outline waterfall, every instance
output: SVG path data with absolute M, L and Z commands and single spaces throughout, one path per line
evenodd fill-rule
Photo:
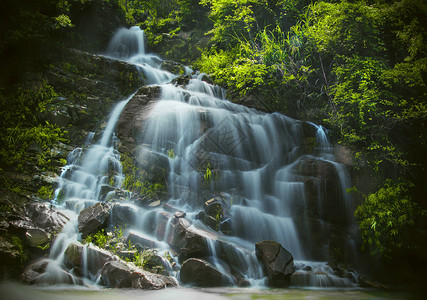
M 327 260 L 327 242 L 330 229 L 324 222 L 328 217 L 338 224 L 348 224 L 352 214 L 351 200 L 345 191 L 350 185 L 347 172 L 343 166 L 334 161 L 333 152 L 325 131 L 321 126 L 292 119 L 278 113 L 268 114 L 235 104 L 225 99 L 223 89 L 202 80 L 203 74 L 194 74 L 185 86 L 178 86 L 169 82 L 177 76 L 161 69 L 162 61 L 159 57 L 145 53 L 143 31 L 136 27 L 118 30 L 108 46 L 106 55 L 137 65 L 143 73 L 147 83 L 160 86 L 161 93 L 141 127 L 143 131 L 139 156 L 148 158 L 151 152 L 168 159 L 169 165 L 168 184 L 168 201 L 180 210 L 185 211 L 195 230 L 199 230 L 207 237 L 212 263 L 222 270 L 224 262 L 219 260 L 219 244 L 223 255 L 236 258 L 235 264 L 244 277 L 253 283 L 263 282 L 262 271 L 254 252 L 254 243 L 263 240 L 274 240 L 280 243 L 293 254 L 298 268 L 307 270 L 311 260 Z M 115 130 L 118 119 L 132 96 L 116 105 L 98 142 L 93 143 L 93 133 L 88 137 L 86 149 L 79 148 L 70 153 L 67 166 L 63 169 L 53 201 L 72 216 L 69 224 L 58 237 L 51 251 L 51 258 L 60 263 L 64 251 L 68 244 L 80 239 L 77 229 L 77 216 L 81 210 L 107 198 L 106 187 L 120 188 L 124 179 L 120 162 L 120 154 L 115 147 Z M 130 225 L 135 234 L 153 243 L 162 251 L 169 251 L 168 237 L 171 233 L 171 220 L 160 207 L 146 208 L 131 206 L 136 222 Z M 231 236 L 214 231 L 195 217 L 200 210 L 207 194 L 215 196 L 221 193 L 227 217 L 231 220 Z M 339 217 L 328 215 L 329 199 L 324 199 L 322 192 L 334 189 L 334 185 L 318 176 L 308 174 L 306 170 L 318 170 L 319 174 L 327 171 L 337 177 L 340 193 L 334 201 L 343 211 Z M 331 286 L 335 282 L 330 269 L 323 263 L 315 262 L 309 267 L 328 279 L 323 280 L 313 271 L 302 280 L 292 280 L 295 285 Z M 313 132 L 314 150 L 308 150 L 309 144 L 305 127 Z M 182 189 L 196 196 L 196 200 L 183 196 Z M 350 285 L 340 279 L 339 285 Z M 212 175 L 204 177 L 209 169 Z M 316 248 L 316 256 L 311 248 Z

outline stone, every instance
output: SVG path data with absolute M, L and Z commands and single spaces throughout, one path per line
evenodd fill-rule
M 208 233 L 197 229 L 191 226 L 190 222 L 183 218 L 173 218 L 170 223 L 171 228 L 167 231 L 169 236 L 166 236 L 165 240 L 179 255 L 179 259 L 182 261 L 188 258 L 193 257 L 202 257 L 208 255 L 209 251 L 207 245 L 206 239 L 211 238 Z
M 91 234 L 95 233 L 99 230 L 103 228 L 107 227 L 107 223 L 110 215 L 111 208 L 108 204 L 104 203 L 98 203 L 94 205 L 81 211 L 78 217 L 78 227 L 79 231 L 82 235 L 83 238 Z
M 115 288 L 132 288 L 132 281 L 131 277 L 133 270 L 127 264 L 122 261 L 108 261 L 103 267 L 101 271 L 101 279 L 104 286 Z
M 132 288 L 137 289 L 146 289 L 157 290 L 162 289 L 168 287 L 177 287 L 178 284 L 175 278 L 158 274 L 154 274 L 149 272 L 141 271 L 143 270 L 139 270 L 131 274 L 132 284 Z
M 29 284 L 47 285 L 62 284 L 82 284 L 82 281 L 74 276 L 68 272 L 60 268 L 56 261 L 53 261 L 45 258 L 41 258 L 33 262 L 26 267 L 20 278 L 22 282 Z
M 84 271 L 84 264 L 86 264 L 87 271 L 92 275 L 96 275 L 101 269 L 106 262 L 114 259 L 113 255 L 109 252 L 105 250 L 99 248 L 93 245 L 83 245 L 77 242 L 78 243 L 71 243 L 65 251 L 64 256 L 64 261 L 65 265 L 69 268 L 73 268 L 82 275 Z M 84 262 L 84 255 L 86 255 L 86 262 Z
M 180 280 L 183 284 L 192 286 L 201 287 L 215 287 L 228 286 L 233 285 L 233 283 L 228 275 L 220 271 L 207 261 L 200 259 L 193 258 L 189 258 L 182 264 L 180 272 Z
M 162 206 L 165 211 L 172 213 L 178 218 L 183 217 L 185 217 L 186 213 L 175 207 L 167 203 L 166 203 Z
M 158 244 L 154 241 L 146 238 L 142 236 L 137 233 L 131 231 L 128 236 L 125 242 L 126 245 L 134 245 L 140 250 L 156 248 Z
M 171 277 L 158 274 L 154 274 L 134 267 L 121 260 L 116 261 L 108 261 L 103 267 L 101 271 L 101 279 L 103 284 L 108 287 L 117 288 L 128 288 L 149 289 L 153 289 L 155 290 L 164 288 L 177 286 L 177 283 L 175 279 Z
M 113 224 L 118 225 L 118 224 L 131 225 L 135 224 L 136 216 L 135 214 L 136 212 L 135 208 L 129 205 L 117 203 L 115 203 L 112 208 L 112 220 Z
M 292 254 L 283 248 L 281 244 L 274 241 L 262 241 L 255 244 L 256 255 L 259 260 L 263 265 L 263 269 L 268 279 L 268 285 L 276 287 L 285 287 L 289 285 L 291 276 L 295 271 Z
M 53 206 L 47 203 L 33 203 L 26 204 L 25 209 L 25 214 L 31 221 L 34 224 L 38 227 L 49 232 L 57 231 L 57 232 L 61 231 L 64 226 L 69 220 L 67 216 L 53 208 Z
M 50 242 L 50 234 L 46 233 L 43 229 L 37 228 L 33 228 L 35 229 L 29 229 L 27 230 L 25 235 L 26 239 L 26 242 L 32 247 L 43 246 L 47 243 Z
M 117 123 L 117 134 L 120 140 L 125 146 L 128 153 L 133 152 L 136 143 L 141 137 L 140 133 L 143 131 L 142 125 L 148 117 L 153 105 L 160 95 L 160 86 L 145 86 L 140 88 L 136 94 L 131 98 L 124 108 Z

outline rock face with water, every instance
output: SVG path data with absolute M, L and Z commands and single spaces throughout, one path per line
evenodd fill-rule
M 220 271 L 211 264 L 204 260 L 200 259 L 190 258 L 185 261 L 182 265 L 180 272 L 180 279 L 182 283 L 190 286 L 203 287 L 213 287 L 228 286 L 233 285 L 233 283 L 226 274 Z
M 47 75 L 48 83 L 55 87 L 55 89 L 62 97 L 54 100 L 50 105 L 52 106 L 48 113 L 39 117 L 41 118 L 68 130 L 71 142 L 76 145 L 83 143 L 88 132 L 93 131 L 104 121 L 105 115 L 108 115 L 115 103 L 136 90 L 142 84 L 143 80 L 136 66 L 121 61 L 98 55 L 95 55 L 75 50 L 71 50 L 65 62 L 59 62 L 51 68 Z
M 268 285 L 278 287 L 284 287 L 289 285 L 290 283 L 292 273 L 294 273 L 295 269 L 293 261 L 293 255 L 289 252 L 278 243 L 273 241 L 263 241 L 256 243 L 255 249 L 256 247 L 256 254 L 258 258 L 263 265 L 264 270 L 268 279 Z
M 67 248 L 64 253 L 64 262 L 66 266 L 82 276 L 96 276 L 99 271 L 103 267 L 106 262 L 114 259 L 113 255 L 107 251 L 98 248 L 98 247 L 90 245 L 83 245 L 79 243 L 71 243 Z

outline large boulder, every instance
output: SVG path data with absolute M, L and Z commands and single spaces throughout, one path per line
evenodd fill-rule
M 64 226 L 69 220 L 69 218 L 61 212 L 57 210 L 51 205 L 47 203 L 38 203 L 30 203 L 25 206 L 25 215 L 30 219 L 33 224 L 47 232 L 60 232 Z
M 170 227 L 167 231 L 167 235 L 164 240 L 178 253 L 181 261 L 191 257 L 203 257 L 209 255 L 209 249 L 207 243 L 207 239 L 216 239 L 210 233 L 205 231 L 196 229 L 189 221 L 184 218 L 174 218 L 170 222 Z
M 111 214 L 113 224 L 118 225 L 131 225 L 135 224 L 136 218 L 136 208 L 130 205 L 118 203 L 115 203 L 112 208 L 112 216 Z
M 185 260 L 181 267 L 180 274 L 180 281 L 184 284 L 192 286 L 203 287 L 211 287 L 228 286 L 233 285 L 233 281 L 231 280 L 230 276 L 223 272 L 219 270 L 214 266 L 208 262 L 201 259 L 192 258 Z
M 274 241 L 262 241 L 257 243 L 256 243 L 255 247 L 257 256 L 259 260 L 263 265 L 263 269 L 267 277 L 269 286 L 284 287 L 289 285 L 291 276 L 295 271 L 292 254 L 283 248 L 281 244 Z
M 78 217 L 78 229 L 81 234 L 82 232 L 82 237 L 86 237 L 88 235 L 95 233 L 99 230 L 106 227 L 108 222 L 111 211 L 111 206 L 105 203 L 98 203 L 81 211 Z
M 72 268 L 81 275 L 86 275 L 86 276 L 90 275 L 94 276 L 99 272 L 106 262 L 114 259 L 112 254 L 104 250 L 92 245 L 83 245 L 79 243 L 71 243 L 67 248 L 64 254 L 64 261 L 66 266 L 71 269 Z M 88 274 L 84 274 L 85 270 L 89 273 Z
M 103 284 L 108 287 L 121 288 L 157 289 L 161 289 L 163 288 L 177 286 L 177 283 L 175 279 L 171 277 L 158 274 L 154 274 L 134 267 L 120 260 L 115 261 L 110 261 L 105 264 L 101 271 L 101 279 Z

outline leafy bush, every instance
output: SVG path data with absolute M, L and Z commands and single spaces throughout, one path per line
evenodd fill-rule
M 359 222 L 360 232 L 364 242 L 364 246 L 367 246 L 372 255 L 379 257 L 392 258 L 393 251 L 405 249 L 412 247 L 407 240 L 407 233 L 410 227 L 414 226 L 416 218 L 420 216 L 425 216 L 427 212 L 421 209 L 408 195 L 408 191 L 413 185 L 407 181 L 399 179 L 398 181 L 387 180 L 381 188 L 376 192 L 367 196 L 362 204 L 355 210 L 355 215 Z

